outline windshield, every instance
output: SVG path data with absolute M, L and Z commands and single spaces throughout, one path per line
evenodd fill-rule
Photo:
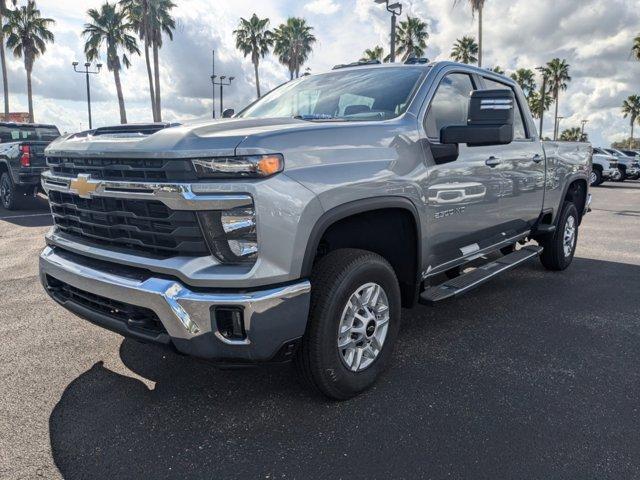
M 44 141 L 51 141 L 61 136 L 57 128 L 52 126 L 12 125 L 0 125 L 0 143 L 6 143 L 23 140 Z
M 309 120 L 327 121 L 332 120 L 350 121 L 361 120 L 386 120 L 396 117 L 404 112 L 418 81 L 426 71 L 425 67 L 400 67 L 398 68 L 371 68 L 359 70 L 336 71 L 327 74 L 305 77 L 286 84 L 276 89 L 239 114 L 239 118 L 277 118 L 294 117 Z

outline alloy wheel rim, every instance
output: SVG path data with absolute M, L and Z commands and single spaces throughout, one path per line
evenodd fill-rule
M 573 251 L 576 241 L 576 224 L 575 217 L 569 216 L 565 224 L 563 239 L 563 246 L 565 258 L 570 257 Z
M 597 177 L 595 173 L 595 172 L 592 171 L 590 175 L 590 183 L 593 184 L 597 181 Z
M 349 298 L 343 310 L 338 329 L 337 347 L 342 361 L 348 369 L 354 372 L 362 371 L 372 365 L 381 352 L 387 335 L 390 316 L 388 296 L 382 287 L 375 283 L 367 283 L 357 288 Z

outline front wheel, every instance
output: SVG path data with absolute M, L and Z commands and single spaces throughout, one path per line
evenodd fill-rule
M 540 258 L 544 267 L 550 270 L 559 271 L 566 269 L 571 263 L 573 259 L 577 245 L 579 217 L 578 212 L 575 206 L 572 202 L 564 202 L 556 230 L 553 235 L 541 241 L 540 245 L 544 248 Z
M 603 178 L 602 171 L 598 168 L 593 168 L 593 169 L 590 175 L 590 185 L 593 186 L 598 186 L 603 183 L 604 179 Z
M 312 288 L 310 313 L 307 327 L 301 347 L 296 356 L 296 366 L 303 377 L 314 389 L 333 399 L 343 400 L 353 397 L 372 386 L 389 362 L 400 325 L 401 305 L 399 285 L 393 268 L 383 257 L 368 251 L 352 249 L 341 249 L 329 253 L 316 264 L 311 277 Z
M 616 182 L 624 182 L 626 178 L 626 169 L 621 167 L 618 167 L 619 174 L 617 177 Z

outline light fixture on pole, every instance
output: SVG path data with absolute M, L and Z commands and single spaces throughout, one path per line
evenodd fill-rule
M 389 4 L 389 0 L 373 0 L 378 4 L 385 4 L 387 11 L 392 14 L 391 21 L 391 28 L 390 51 L 390 61 L 391 63 L 395 62 L 395 51 L 396 29 L 397 17 L 401 15 L 402 11 L 402 3 L 397 3 Z
M 103 65 L 99 62 L 96 66 L 96 70 L 89 70 L 92 64 L 89 62 L 84 63 L 84 69 L 78 69 L 79 62 L 75 61 L 72 63 L 75 73 L 85 74 L 86 78 L 87 102 L 88 109 L 89 129 L 92 130 L 92 117 L 91 106 L 90 83 L 89 75 L 94 74 L 99 74 Z
M 228 77 L 225 75 L 218 76 L 214 75 L 211 78 L 214 89 L 217 84 L 220 88 L 220 117 L 222 118 L 224 112 L 223 97 L 223 88 L 226 86 L 230 86 L 235 77 L 233 76 Z M 220 80 L 216 83 L 216 78 Z
M 581 135 L 580 139 L 582 142 L 584 138 L 584 134 L 585 126 L 589 121 L 590 120 L 584 119 L 581 122 Z

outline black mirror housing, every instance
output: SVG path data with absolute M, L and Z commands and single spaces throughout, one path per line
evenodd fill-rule
M 230 108 L 228 109 L 226 109 L 223 111 L 222 118 L 231 118 L 233 117 L 235 113 L 234 109 Z
M 456 144 L 465 143 L 469 146 L 484 146 L 509 144 L 513 141 L 514 131 L 513 132 L 515 98 L 512 89 L 501 89 L 497 90 L 481 90 L 472 92 L 470 100 L 467 126 L 449 126 L 441 129 L 441 144 Z

